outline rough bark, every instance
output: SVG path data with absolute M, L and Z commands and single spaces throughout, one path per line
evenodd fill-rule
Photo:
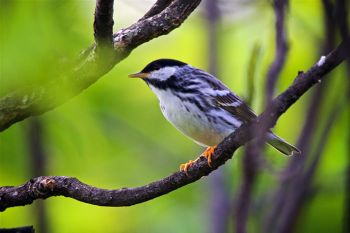
M 104 45 L 109 46 L 107 47 L 113 46 L 113 23 L 114 25 L 113 16 L 113 5 L 114 1 L 112 0 L 97 0 L 96 3 L 95 11 L 94 26 L 94 34 L 95 40 L 97 45 Z

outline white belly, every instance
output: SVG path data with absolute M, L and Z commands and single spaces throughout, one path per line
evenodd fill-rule
M 224 128 L 209 122 L 207 118 L 195 105 L 191 105 L 191 110 L 187 105 L 187 110 L 185 104 L 188 105 L 189 103 L 183 102 L 169 91 L 155 90 L 154 91 L 157 95 L 160 102 L 161 110 L 166 119 L 174 125 L 177 129 L 200 145 L 205 146 L 212 146 L 216 145 L 220 142 L 234 130 L 233 128 Z

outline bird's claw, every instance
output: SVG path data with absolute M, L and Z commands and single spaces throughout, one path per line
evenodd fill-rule
M 212 157 L 212 156 L 214 153 L 217 146 L 212 146 L 214 147 L 208 147 L 202 154 L 202 156 L 206 158 L 208 162 L 208 166 L 211 167 Z
M 186 175 L 187 177 L 188 175 L 188 169 L 192 166 L 195 161 L 196 161 L 198 160 L 192 161 L 194 160 L 189 160 L 188 162 L 180 165 L 180 171 L 184 171 Z
M 213 153 L 214 154 L 216 147 L 217 146 L 212 146 L 214 147 L 209 147 L 200 155 L 206 158 L 208 162 L 208 166 L 211 167 L 212 157 Z M 180 171 L 184 171 L 187 177 L 188 175 L 189 177 L 188 173 L 188 169 L 196 162 L 201 158 L 199 157 L 195 160 L 190 160 L 186 163 L 180 165 Z

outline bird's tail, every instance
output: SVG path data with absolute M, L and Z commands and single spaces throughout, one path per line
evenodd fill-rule
M 282 153 L 288 156 L 290 155 L 299 154 L 301 153 L 299 149 L 292 145 L 287 142 L 281 138 L 272 133 L 269 133 L 267 142 L 276 149 Z

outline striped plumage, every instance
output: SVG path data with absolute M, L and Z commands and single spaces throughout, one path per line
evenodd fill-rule
M 157 96 L 159 100 L 161 109 L 166 119 L 174 125 L 179 130 L 199 144 L 203 146 L 215 146 L 236 129 L 243 123 L 254 119 L 256 116 L 250 108 L 236 95 L 225 86 L 222 82 L 206 72 L 182 62 L 170 59 L 161 59 L 152 62 L 145 67 L 140 73 L 129 75 L 132 77 L 139 77 L 143 79 Z M 268 143 L 284 154 L 289 155 L 299 150 L 278 137 L 271 132 L 268 135 Z

